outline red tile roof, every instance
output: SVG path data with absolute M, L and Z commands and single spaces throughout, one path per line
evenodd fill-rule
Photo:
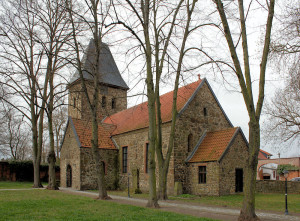
M 240 128 L 228 128 L 230 129 L 220 130 L 221 131 L 208 132 L 196 151 L 192 157 L 188 162 L 202 162 L 215 161 L 219 160 L 222 155 L 228 146 L 235 133 Z
M 268 159 L 267 155 L 268 156 L 272 156 L 273 155 L 261 149 L 260 150 L 258 155 L 258 159 L 261 160 Z
M 117 125 L 116 129 L 113 133 L 113 135 L 119 134 L 139 129 L 148 127 L 149 125 L 148 106 L 148 102 L 145 102 L 138 105 L 117 113 L 108 117 L 104 121 L 104 123 Z M 178 89 L 177 106 L 177 110 L 178 112 L 182 109 L 189 99 L 193 94 L 202 81 L 202 79 L 182 87 Z M 160 96 L 161 108 L 161 115 L 163 124 L 164 123 L 172 120 L 172 116 L 173 91 L 172 91 Z
M 91 144 L 92 136 L 92 122 L 90 122 L 78 119 L 72 119 L 79 141 L 81 145 L 81 147 L 92 147 L 92 142 Z M 108 149 L 116 149 L 110 137 L 111 137 L 111 133 L 115 128 L 115 126 L 111 125 L 103 124 L 99 124 L 98 127 L 98 138 L 99 148 Z

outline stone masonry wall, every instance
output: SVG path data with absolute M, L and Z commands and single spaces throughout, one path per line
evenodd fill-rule
M 189 134 L 193 135 L 191 152 L 197 143 L 200 138 L 206 130 L 209 131 L 219 130 L 231 127 L 217 103 L 213 95 L 210 91 L 206 83 L 200 89 L 195 97 L 177 121 L 175 133 L 174 148 L 175 182 L 182 182 L 183 186 L 183 193 L 188 192 L 187 187 L 187 180 L 193 179 L 187 177 L 187 173 L 188 175 L 193 176 L 195 175 L 188 173 L 187 168 L 185 161 L 189 154 L 188 149 L 188 138 Z M 207 116 L 204 116 L 204 108 L 206 108 Z
M 81 148 L 80 150 L 81 158 L 80 156 L 81 174 L 81 190 L 90 189 L 96 189 L 98 188 L 97 181 L 95 162 L 93 159 L 92 153 L 92 149 L 90 148 Z M 118 187 L 118 154 L 118 150 L 101 149 L 99 149 L 99 153 L 101 158 L 104 159 L 105 165 L 105 180 L 106 186 L 108 190 L 117 189 Z
M 80 190 L 80 148 L 79 148 L 74 134 L 69 124 L 65 135 L 65 139 L 63 145 L 61 149 L 60 168 L 60 175 L 61 173 L 60 183 L 61 187 L 66 187 L 66 175 L 67 165 L 70 165 L 72 170 L 72 188 L 75 189 Z
M 243 169 L 243 175 L 245 178 L 246 159 L 247 161 L 248 153 L 248 148 L 246 143 L 241 134 L 240 132 L 236 137 L 233 143 L 228 150 L 223 158 L 220 163 L 220 195 L 234 194 L 235 192 L 236 168 L 237 169 Z
M 119 146 L 119 161 L 120 169 L 119 167 L 120 181 L 120 188 L 123 189 L 127 188 L 128 173 L 130 173 L 130 188 L 135 189 L 136 187 L 136 179 L 133 174 L 136 174 L 137 168 L 139 171 L 139 186 L 142 191 L 145 192 L 149 191 L 148 184 L 149 175 L 145 171 L 145 166 L 146 144 L 148 141 L 148 128 L 146 128 L 114 136 L 115 140 Z M 173 157 L 171 157 L 169 168 L 168 177 L 168 193 L 173 193 L 174 187 L 174 170 Z M 170 130 L 170 123 L 165 123 L 167 124 L 163 124 L 162 130 L 163 146 L 163 152 L 165 153 L 167 149 L 168 142 Z M 122 147 L 128 146 L 128 168 L 127 173 L 122 173 Z M 158 169 L 156 165 L 157 182 L 158 184 Z
M 208 162 L 206 163 L 192 163 L 188 165 L 188 181 L 186 185 L 185 183 L 186 191 L 187 192 L 194 195 L 214 195 L 218 196 L 219 194 L 219 163 L 217 162 Z M 198 179 L 199 166 L 206 166 L 206 183 L 202 183 L 200 185 Z
M 256 182 L 256 192 L 265 193 L 285 193 L 285 181 L 271 180 L 259 180 L 257 181 Z M 300 194 L 300 182 L 296 181 L 288 181 L 287 184 L 288 194 L 292 193 L 293 194 Z
M 98 109 L 98 116 L 104 117 L 121 111 L 127 108 L 127 90 L 101 85 L 100 88 L 99 100 Z M 89 120 L 91 115 L 87 100 L 83 92 L 82 93 L 80 82 L 71 86 L 69 90 L 70 93 L 69 98 L 69 102 L 68 115 L 78 119 L 82 119 Z M 93 87 L 91 84 L 87 84 L 88 93 L 91 100 L 93 92 Z M 106 104 L 104 108 L 102 106 L 102 96 L 106 96 Z M 112 108 L 112 99 L 115 99 L 115 108 Z M 76 99 L 75 106 L 74 105 L 74 98 Z

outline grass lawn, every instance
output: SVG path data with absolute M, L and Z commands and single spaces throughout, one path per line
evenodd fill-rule
M 56 191 L 32 189 L 33 190 L 22 190 L 16 191 L 10 190 L 0 191 L 0 220 L 179 220 L 195 220 L 208 221 L 212 219 L 201 218 L 156 210 L 143 207 L 138 207 L 134 206 L 117 204 L 109 201 L 102 201 L 93 199 L 88 197 L 73 195 Z
M 169 199 L 172 200 L 177 200 L 189 202 L 193 202 L 198 203 L 204 205 L 212 205 L 228 207 L 237 208 L 241 208 L 243 199 L 243 195 L 241 194 L 223 196 L 219 197 L 211 196 L 201 196 L 203 197 L 187 194 L 177 196 L 170 196 Z M 284 212 L 285 210 L 285 194 L 256 194 L 256 209 L 261 210 L 275 211 Z M 288 194 L 288 208 L 290 212 L 300 213 L 300 194 Z M 129 194 L 125 191 L 109 191 L 109 194 L 114 195 L 126 196 Z M 149 194 L 138 194 L 130 193 L 132 197 L 137 198 L 147 198 Z
M 33 184 L 33 182 L 15 182 L 5 181 L 1 181 L 0 184 L 0 189 L 21 189 L 32 188 Z M 47 183 L 42 183 L 42 185 L 47 186 Z

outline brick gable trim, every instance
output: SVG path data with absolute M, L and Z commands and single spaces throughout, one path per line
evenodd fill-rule
M 248 149 L 249 149 L 249 144 L 241 128 L 239 126 L 237 130 L 235 133 L 232 138 L 227 147 L 221 156 L 218 161 L 219 162 L 221 161 L 228 151 L 230 147 L 231 147 L 234 142 L 235 139 L 239 133 L 241 134 L 243 139 L 245 142 Z
M 248 143 L 240 127 L 230 128 L 227 129 L 204 133 L 200 138 L 192 152 L 186 160 L 186 163 L 190 163 L 211 162 L 216 162 L 220 163 L 220 162 L 233 144 L 238 134 L 241 134 L 244 141 L 249 148 Z
M 73 122 L 71 117 L 69 115 L 68 118 L 67 124 L 65 128 L 63 138 L 60 145 L 60 152 L 63 145 L 66 135 L 68 127 L 71 126 L 71 128 L 75 136 L 77 144 L 80 149 L 81 145 L 81 144 L 77 133 Z

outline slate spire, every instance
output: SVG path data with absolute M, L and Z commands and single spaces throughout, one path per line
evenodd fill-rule
M 83 75 L 84 79 L 91 80 L 93 79 L 93 73 L 97 73 L 99 76 L 99 82 L 109 86 L 115 87 L 123 89 L 128 90 L 129 88 L 123 79 L 119 71 L 111 52 L 107 44 L 102 43 L 99 57 L 99 62 L 98 71 L 95 72 L 96 52 L 95 44 L 93 39 L 91 39 L 87 48 L 85 51 L 81 61 L 83 69 Z M 79 79 L 79 74 L 77 70 L 70 80 L 70 84 L 71 84 Z

